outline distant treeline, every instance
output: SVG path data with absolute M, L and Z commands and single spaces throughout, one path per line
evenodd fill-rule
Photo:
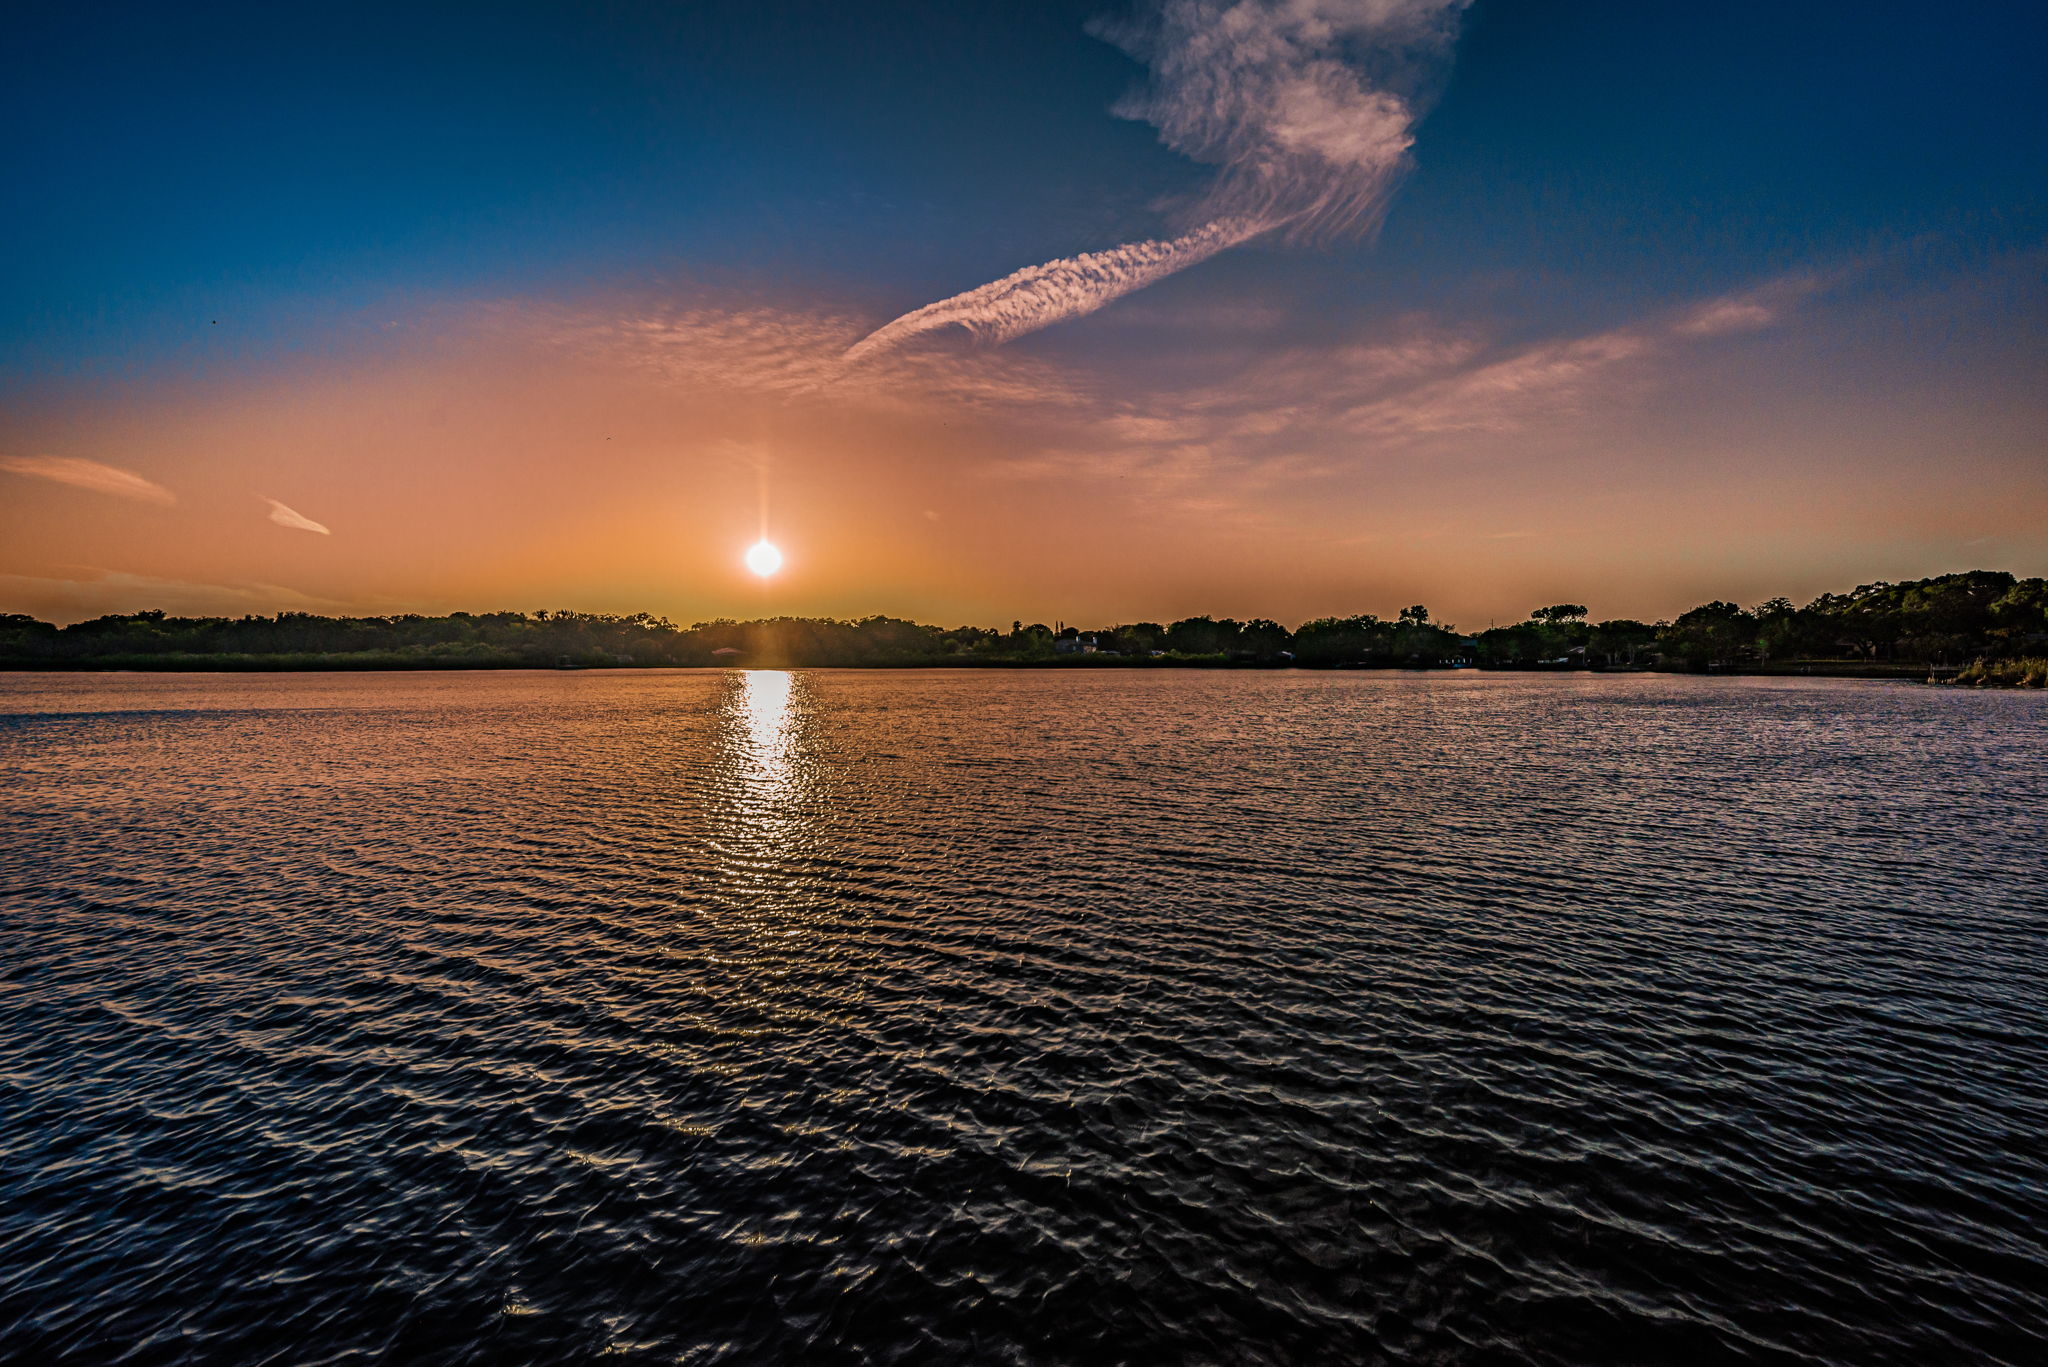
M 1327 667 L 1643 668 L 1892 672 L 2048 655 L 2048 581 L 1987 570 L 1900 583 L 1875 583 L 1798 606 L 1781 597 L 1748 609 L 1729 602 L 1708 602 L 1668 622 L 1591 621 L 1583 604 L 1556 604 L 1534 610 L 1527 621 L 1469 634 L 1437 621 L 1419 604 L 1386 621 L 1370 614 L 1316 619 L 1291 630 L 1271 620 L 1192 619 L 1086 628 L 1014 623 L 1008 631 L 977 627 L 937 628 L 895 618 L 723 620 L 682 627 L 644 613 L 627 616 L 558 611 L 339 618 L 300 613 L 234 618 L 169 617 L 162 610 L 104 617 L 61 628 L 20 614 L 0 615 L 0 667 L 229 669 L 772 665 L 1289 665 Z M 2039 677 L 2024 669 L 1980 672 L 1983 677 Z

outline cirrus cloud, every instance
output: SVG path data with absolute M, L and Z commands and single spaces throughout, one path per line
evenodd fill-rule
M 32 478 L 39 478 L 103 494 L 167 506 L 176 504 L 177 498 L 173 493 L 140 474 L 96 461 L 75 457 L 27 456 L 23 457 L 0 457 L 0 470 Z

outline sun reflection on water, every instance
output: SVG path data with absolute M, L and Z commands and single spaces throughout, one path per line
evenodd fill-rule
M 729 673 L 720 709 L 715 775 L 707 811 L 716 871 L 710 890 L 730 939 L 723 950 L 733 997 L 765 1010 L 778 978 L 792 967 L 789 956 L 807 942 L 817 893 L 813 864 L 819 830 L 817 763 L 809 744 L 806 685 L 803 676 L 780 670 L 752 670 Z
M 755 879 L 767 873 L 767 866 L 799 853 L 804 843 L 811 784 L 811 759 L 805 747 L 804 684 L 797 675 L 781 670 L 750 670 L 731 673 L 722 704 L 713 806 L 713 825 L 729 859 Z
M 788 671 L 754 670 L 740 674 L 740 691 L 732 707 L 745 732 L 745 745 L 753 770 L 753 779 L 764 788 L 779 793 L 790 788 L 795 742 L 792 712 L 793 678 Z

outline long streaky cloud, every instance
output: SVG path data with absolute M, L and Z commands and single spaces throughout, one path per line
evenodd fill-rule
M 308 518 L 277 500 L 265 497 L 271 508 L 269 520 L 281 526 L 324 535 L 332 535 L 329 528 Z
M 1117 107 L 1117 113 L 1154 123 L 1167 146 L 1220 169 L 1199 206 L 1197 227 L 1170 239 L 1143 241 L 1045 263 L 913 311 L 873 332 L 849 349 L 845 360 L 855 363 L 931 330 L 959 325 L 978 340 L 998 343 L 1082 314 L 1254 238 L 1278 233 L 1292 240 L 1328 240 L 1367 233 L 1379 223 L 1390 188 L 1406 166 L 1427 85 L 1451 48 L 1466 0 L 1164 0 L 1146 23 L 1098 30 L 1151 67 L 1151 85 Z
M 862 339 L 845 353 L 849 363 L 885 351 L 914 335 L 957 324 L 981 342 L 1001 343 L 1063 318 L 1089 313 L 1120 297 L 1217 254 L 1267 230 L 1263 224 L 1216 221 L 1173 239 L 1141 242 L 1025 268 L 995 282 L 911 312 Z
M 25 457 L 0 457 L 0 470 L 29 477 L 45 479 L 104 494 L 168 506 L 178 501 L 172 492 L 136 473 L 88 459 L 72 457 L 29 456 Z

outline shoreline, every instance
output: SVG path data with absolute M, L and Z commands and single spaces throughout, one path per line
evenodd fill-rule
M 754 669 L 793 670 L 816 669 L 879 671 L 1143 671 L 1176 670 L 1235 672 L 1365 673 L 1523 675 L 1654 675 L 1691 677 L 1856 678 L 1988 688 L 2039 687 L 2016 680 L 1958 680 L 1970 666 L 1925 663 L 1853 665 L 1791 662 L 1781 666 L 1748 666 L 1699 669 L 1638 667 L 1566 668 L 1357 663 L 1305 664 L 1289 661 L 1177 659 L 1067 658 L 1048 660 L 938 660 L 887 662 L 798 662 L 774 660 L 704 663 L 610 661 L 556 665 L 533 662 L 396 661 L 391 659 L 314 661 L 275 658 L 234 661 L 171 660 L 51 661 L 0 661 L 0 674 L 207 674 L 501 673 L 506 672 L 560 673 Z

